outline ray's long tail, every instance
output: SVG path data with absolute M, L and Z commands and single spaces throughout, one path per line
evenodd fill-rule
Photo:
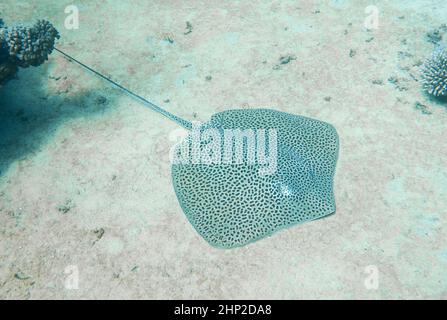
M 85 64 L 74 58 L 68 54 L 59 49 L 55 47 L 54 50 L 55 50 L 64 56 L 70 61 L 74 62 L 78 64 L 96 75 L 110 83 L 124 92 L 145 106 L 161 114 L 180 125 L 185 128 L 189 130 L 192 128 L 192 124 L 188 121 L 181 118 L 171 113 L 149 101 L 137 94 L 128 89 L 116 82 L 112 80 Z

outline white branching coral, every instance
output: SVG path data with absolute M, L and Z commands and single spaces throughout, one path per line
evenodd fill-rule
M 437 48 L 433 53 L 431 57 L 426 60 L 421 69 L 422 79 L 424 89 L 430 94 L 437 97 L 443 97 L 447 96 L 447 52 L 446 48 Z

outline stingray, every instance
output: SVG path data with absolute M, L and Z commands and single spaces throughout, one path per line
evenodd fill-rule
M 238 109 L 225 111 L 214 114 L 209 121 L 203 124 L 192 123 L 169 112 L 131 91 L 60 50 L 55 48 L 61 54 L 117 87 L 146 106 L 172 120 L 189 131 L 188 136 L 175 146 L 172 156 L 172 182 L 180 205 L 190 223 L 202 238 L 214 247 L 225 249 L 244 246 L 257 240 L 267 237 L 280 230 L 305 222 L 322 218 L 335 213 L 335 202 L 333 190 L 333 180 L 338 156 L 339 144 L 338 134 L 332 125 L 318 120 L 269 109 Z

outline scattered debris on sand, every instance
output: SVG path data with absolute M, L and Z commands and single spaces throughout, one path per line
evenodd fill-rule
M 442 41 L 443 37 L 447 31 L 447 26 L 446 24 L 442 24 L 441 26 L 426 33 L 426 40 L 431 43 L 436 44 L 437 44 Z
M 169 43 L 169 44 L 173 44 L 174 42 L 174 36 L 170 33 L 166 33 L 164 34 L 163 35 L 163 40 Z
M 93 241 L 92 246 L 102 238 L 105 233 L 105 230 L 103 228 L 99 228 L 94 230 L 93 231 L 93 232 L 96 237 L 97 238 Z
M 67 199 L 64 204 L 57 206 L 58 211 L 64 214 L 68 213 L 73 207 L 74 209 L 75 204 L 74 203 L 71 199 Z
M 394 85 L 397 90 L 402 91 L 406 91 L 410 88 L 408 86 L 403 84 L 403 82 L 408 82 L 409 80 L 405 78 L 399 78 L 395 76 L 392 76 L 388 78 L 388 82 Z
M 273 68 L 274 70 L 278 70 L 282 68 L 280 67 L 283 66 L 290 63 L 290 62 L 295 60 L 297 59 L 296 55 L 290 54 L 292 55 L 285 55 L 280 57 L 279 59 L 279 63 L 274 66 Z
M 19 270 L 18 272 L 14 274 L 14 277 L 19 280 L 27 280 L 31 278 L 30 276 L 26 274 Z
M 192 24 L 188 21 L 186 23 L 186 30 L 188 31 L 184 32 L 184 35 L 188 35 L 189 34 L 192 32 L 193 28 Z
M 298 58 L 294 55 L 286 55 L 288 56 L 284 56 L 280 57 L 279 62 L 280 60 L 280 64 L 285 65 L 283 64 L 287 64 L 293 60 L 295 60 Z
M 433 113 L 429 110 L 428 106 L 425 105 L 417 101 L 415 104 L 415 109 L 419 110 L 424 115 L 430 115 Z
M 95 98 L 95 103 L 98 105 L 103 105 L 107 103 L 108 101 L 106 97 L 102 95 L 99 95 L 99 96 Z

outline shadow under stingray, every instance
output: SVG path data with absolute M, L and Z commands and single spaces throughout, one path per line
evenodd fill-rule
M 19 71 L 19 79 L 10 81 L 0 89 L 0 178 L 15 161 L 25 159 L 30 155 L 37 153 L 46 142 L 51 141 L 57 128 L 67 120 L 80 117 L 88 117 L 106 112 L 112 104 L 111 100 L 115 100 L 116 94 L 113 89 L 105 88 L 94 89 L 80 92 L 75 95 L 65 94 L 59 94 L 49 95 L 47 91 L 47 82 L 57 80 L 49 79 L 47 69 L 43 66 Z

